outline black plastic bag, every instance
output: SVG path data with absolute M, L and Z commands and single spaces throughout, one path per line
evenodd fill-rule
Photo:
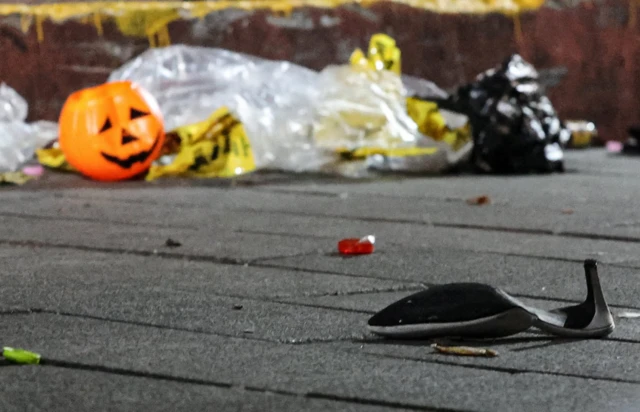
M 640 125 L 632 125 L 627 129 L 628 134 L 628 138 L 623 145 L 622 153 L 629 155 L 640 155 Z
M 479 75 L 474 82 L 461 87 L 447 99 L 439 102 L 441 107 L 464 113 L 469 117 L 473 133 L 474 145 L 472 159 L 474 167 L 484 172 L 518 174 L 560 172 L 564 171 L 562 146 L 570 139 L 570 133 L 559 119 L 549 99 L 545 96 L 539 83 L 539 73 L 519 55 L 513 54 L 498 67 L 487 71 Z

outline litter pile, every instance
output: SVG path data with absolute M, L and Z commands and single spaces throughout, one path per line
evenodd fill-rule
M 16 91 L 1 82 L 0 87 L 0 183 L 22 184 L 34 177 L 28 170 L 20 170 L 20 167 L 33 157 L 36 148 L 44 146 L 56 138 L 58 134 L 57 125 L 52 122 L 41 121 L 30 124 L 26 123 L 28 112 L 28 104 Z
M 542 94 L 536 70 L 519 56 L 511 56 L 503 65 L 480 75 L 476 81 L 461 88 L 451 96 L 429 81 L 401 74 L 401 52 L 393 39 L 381 33 L 372 36 L 367 52 L 356 49 L 346 65 L 331 65 L 318 72 L 285 61 L 271 61 L 227 50 L 179 45 L 148 50 L 112 73 L 106 84 L 72 93 L 61 112 L 59 128 L 53 123 L 26 124 L 26 103 L 13 90 L 3 85 L 0 89 L 0 128 L 13 128 L 0 139 L 0 171 L 15 171 L 36 152 L 39 162 L 49 168 L 78 172 L 97 180 L 121 180 L 143 176 L 147 180 L 177 176 L 195 178 L 231 177 L 260 170 L 331 173 L 355 178 L 378 172 L 408 172 L 437 175 L 470 163 L 480 171 L 502 174 L 563 171 L 563 149 L 572 134 L 559 120 L 549 100 Z
M 472 159 L 473 165 L 483 172 L 512 173 L 546 172 L 563 171 L 563 157 L 562 146 L 569 142 L 571 134 L 559 119 L 549 99 L 541 93 L 538 71 L 516 54 L 511 56 L 498 68 L 489 70 L 479 75 L 475 82 L 462 87 L 441 105 L 469 115 L 473 132 L 474 145 Z

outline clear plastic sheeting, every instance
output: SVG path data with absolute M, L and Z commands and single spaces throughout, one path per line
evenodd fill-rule
M 407 113 L 406 100 L 408 93 L 400 76 L 390 71 L 365 70 L 348 65 L 328 67 L 318 72 L 285 61 L 271 61 L 222 49 L 178 45 L 157 49 L 150 49 L 112 73 L 108 81 L 131 80 L 146 88 L 157 99 L 162 111 L 167 131 L 204 120 L 224 105 L 241 121 L 250 141 L 257 169 L 273 169 L 297 172 L 327 172 L 360 177 L 369 168 L 395 171 L 440 172 L 449 165 L 449 147 L 421 134 L 416 124 Z M 427 88 L 437 95 L 445 93 L 429 82 L 410 79 L 414 87 Z M 376 154 L 356 155 L 344 152 L 364 148 L 376 148 Z M 419 148 L 434 147 L 432 152 Z M 388 149 L 403 149 L 394 152 Z
M 344 148 L 351 150 L 361 147 L 381 147 L 390 148 L 415 146 L 419 134 L 417 125 L 409 116 L 406 109 L 405 98 L 406 92 L 399 76 L 389 71 L 377 71 L 362 69 L 350 66 L 329 66 L 320 73 L 320 95 L 316 105 L 316 114 L 314 128 L 314 139 L 320 147 L 333 150 Z
M 19 121 L 23 122 L 26 120 L 28 113 L 28 105 L 25 99 L 21 96 L 13 89 L 4 83 L 0 83 L 0 122 L 6 122 Z
M 33 157 L 35 150 L 46 145 L 57 137 L 58 131 L 56 123 L 43 121 L 27 124 L 26 120 L 28 112 L 28 103 L 13 89 L 2 82 L 0 86 L 0 172 L 10 172 L 15 171 L 22 165 Z
M 171 130 L 206 119 L 220 107 L 226 106 L 241 120 L 252 144 L 257 168 L 274 168 L 296 171 L 316 170 L 329 160 L 326 155 L 316 148 L 311 139 L 310 127 L 318 94 L 318 73 L 288 62 L 266 60 L 221 49 L 178 45 L 159 49 L 150 49 L 112 73 L 108 81 L 130 80 L 138 83 L 154 95 L 160 105 L 164 118 L 166 130 Z
M 404 86 L 406 88 L 408 96 L 418 96 L 423 99 L 447 99 L 450 95 L 434 83 L 425 79 L 403 74 L 401 78 Z

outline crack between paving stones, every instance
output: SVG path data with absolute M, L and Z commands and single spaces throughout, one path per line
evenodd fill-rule
M 512 252 L 505 252 L 489 250 L 453 249 L 462 253 L 488 254 L 497 256 L 518 257 L 542 260 L 547 260 L 582 264 L 585 260 L 579 259 L 569 258 Z M 236 229 L 235 232 L 240 233 L 285 237 L 311 238 L 327 240 L 336 238 L 333 236 L 318 235 L 308 234 L 294 234 L 261 230 L 240 229 Z M 617 262 L 602 262 L 608 266 L 623 268 L 638 269 L 640 265 L 635 266 L 631 263 Z M 406 250 L 424 251 L 425 249 L 416 248 L 415 246 L 400 243 L 388 242 L 395 247 L 400 247 Z M 271 261 L 271 258 L 267 257 L 258 259 L 261 263 Z M 394 278 L 379 278 L 392 280 Z M 376 254 L 386 253 L 378 251 Z M 339 272 L 332 272 L 338 274 L 342 274 Z
M 495 366 L 465 364 L 440 360 L 431 360 L 407 356 L 398 356 L 357 351 L 352 349 L 337 349 L 341 351 L 351 353 L 356 353 L 377 358 L 401 360 L 432 364 L 439 364 L 447 366 L 453 366 L 465 368 L 507 373 L 516 375 L 523 374 L 533 374 L 549 376 L 554 376 L 576 378 L 581 379 L 640 385 L 640 380 L 627 379 L 606 377 L 602 376 L 594 376 L 571 373 L 535 370 L 510 368 Z
M 57 244 L 46 242 L 24 241 L 14 241 L 0 239 L 0 245 L 27 247 L 58 248 L 110 254 L 122 254 L 146 257 L 154 257 L 195 261 L 199 261 L 218 264 L 259 268 L 275 268 L 314 274 L 325 274 L 348 277 L 390 281 L 415 285 L 416 281 L 403 280 L 387 277 L 378 277 L 340 272 L 315 270 L 291 267 L 274 263 L 265 263 L 271 258 L 261 258 L 249 261 L 244 261 L 232 258 L 219 258 L 211 256 L 203 256 L 161 252 L 156 253 L 148 251 L 122 249 L 62 244 Z M 296 303 L 285 301 L 270 300 L 266 298 L 246 297 L 231 295 L 219 294 L 215 296 L 233 298 L 312 307 L 357 313 L 373 314 L 373 311 L 369 311 L 300 303 Z M 522 297 L 541 300 L 576 303 L 581 301 L 568 299 L 516 293 L 511 293 L 516 297 Z M 612 308 L 640 310 L 640 306 L 609 304 Z M 437 284 L 422 282 L 422 286 L 429 287 Z M 299 255 L 292 255 L 288 257 L 294 257 L 310 255 L 306 252 Z M 546 258 L 532 256 L 522 256 L 538 259 L 548 260 Z M 332 296 L 332 292 L 325 295 L 318 295 L 314 297 Z M 617 264 L 606 264 L 610 266 L 621 267 Z M 305 296 L 292 296 L 289 298 L 303 297 Z M 482 252 L 503 255 L 499 253 L 489 252 Z M 628 269 L 628 266 L 621 266 Z
M 183 328 L 183 327 L 158 324 L 141 321 L 114 318 L 102 316 L 39 308 L 31 308 L 29 309 L 8 311 L 4 313 L 0 311 L 0 315 L 35 315 L 42 314 L 75 318 L 122 324 L 171 331 L 183 332 L 234 339 L 254 341 L 258 341 L 271 344 L 287 344 L 291 345 L 327 343 L 350 342 L 355 339 L 354 335 L 346 337 L 325 339 L 321 338 L 302 338 L 270 339 L 257 337 L 250 335 L 237 335 L 194 328 Z M 291 302 L 271 302 L 294 306 L 306 306 Z M 312 306 L 316 308 L 332 310 L 336 310 L 335 308 L 320 306 Z M 359 313 L 353 310 L 343 310 L 348 312 Z M 364 335 L 357 335 L 361 340 Z
M 144 327 L 173 331 L 177 331 L 242 340 L 257 341 L 273 344 L 304 345 L 313 344 L 328 344 L 342 342 L 373 344 L 377 343 L 377 340 L 368 340 L 366 333 L 359 333 L 346 337 L 326 339 L 318 338 L 307 338 L 269 339 L 250 336 L 236 335 L 191 328 L 184 328 L 173 326 L 157 324 L 147 322 L 113 318 L 88 314 L 82 314 L 56 310 L 39 308 L 31 308 L 27 309 L 17 309 L 0 312 L 0 315 L 19 315 L 44 314 L 85 319 Z M 640 340 L 610 337 L 604 337 L 599 340 L 606 341 L 634 344 L 639 344 Z M 337 311 L 342 309 L 321 305 L 315 305 L 310 307 Z M 355 313 L 372 314 L 375 312 L 369 311 L 362 311 L 347 309 L 343 311 Z M 272 302 L 296 306 L 310 306 L 308 305 L 302 305 L 295 302 Z M 550 336 L 539 330 L 533 330 L 532 333 L 542 336 Z
M 309 252 L 303 252 L 295 254 L 276 256 L 271 257 L 269 256 L 246 260 L 234 258 L 210 256 L 211 255 L 197 255 L 171 252 L 167 252 L 156 250 L 151 251 L 108 247 L 89 246 L 28 240 L 18 240 L 0 239 L 0 245 L 21 247 L 44 248 L 54 248 L 111 254 L 117 254 L 132 255 L 144 257 L 154 257 L 201 262 L 206 262 L 226 265 L 263 267 L 258 263 L 262 260 L 292 258 L 300 257 L 315 254 L 315 251 Z M 340 273 L 335 273 L 320 271 L 316 273 L 336 274 L 340 276 Z M 308 270 L 311 274 L 316 271 Z
M 45 220 L 49 221 L 53 220 L 74 222 L 101 223 L 105 223 L 105 221 L 95 218 L 88 218 L 67 216 L 51 215 L 42 215 L 25 213 L 0 211 L 0 217 L 9 217 L 26 218 L 36 220 Z M 141 227 L 147 227 L 163 229 L 172 229 L 197 230 L 198 226 L 165 224 L 158 224 L 151 222 L 136 222 L 128 221 L 130 222 L 109 219 L 106 223 L 115 225 Z
M 115 248 L 93 247 L 75 245 L 55 244 L 47 242 L 0 240 L 0 244 L 19 246 L 48 247 L 53 247 L 112 253 L 135 254 L 143 256 L 155 255 L 167 258 L 186 259 L 196 261 L 206 261 L 224 264 L 248 264 L 261 267 L 283 267 L 278 265 L 268 266 L 261 263 L 286 258 L 298 257 L 318 253 L 313 251 L 299 254 L 260 257 L 246 261 L 230 258 L 219 258 L 211 256 L 203 256 L 161 252 L 139 251 Z M 551 260 L 567 262 L 582 263 L 581 259 L 576 259 L 516 253 L 515 252 L 479 251 L 482 253 L 503 256 L 510 256 Z M 308 235 L 241 229 L 236 229 L 235 233 L 267 235 L 272 236 L 305 238 L 328 239 L 335 238 L 331 236 Z M 618 241 L 623 241 L 619 237 L 602 235 L 595 235 L 593 239 L 587 235 L 579 233 L 575 236 L 587 239 Z M 607 263 L 607 265 L 624 268 L 638 268 L 631 264 L 619 263 Z M 342 275 L 340 272 L 317 271 L 302 269 L 302 271 Z M 100 220 L 77 218 L 70 218 L 67 220 L 77 220 L 100 223 Z M 416 249 L 411 246 L 390 242 L 391 245 L 401 246 L 411 250 Z M 49 220 L 53 217 L 39 217 L 32 214 L 32 217 Z M 640 242 L 640 239 L 630 238 L 629 242 Z M 544 235 L 555 235 L 551 232 L 537 234 Z M 189 226 L 182 227 L 182 229 L 196 229 Z M 124 222 L 113 222 L 108 223 L 129 224 Z M 380 278 L 376 279 L 396 280 L 392 278 Z M 163 228 L 173 228 L 169 226 L 157 226 Z M 414 223 L 429 225 L 419 221 Z M 20 215 L 21 218 L 28 215 Z M 150 226 L 145 224 L 140 226 Z M 0 216 L 4 213 L 0 212 Z M 449 227 L 445 225 L 441 227 Z
M 246 340 L 257 341 L 268 343 L 276 343 L 272 340 L 251 336 L 243 336 L 209 331 L 200 329 L 188 328 L 158 324 L 140 321 L 113 318 L 96 315 L 76 313 L 47 309 L 37 308 L 33 308 L 28 310 L 26 314 L 43 314 L 67 317 L 99 321 L 137 326 L 163 330 L 185 332 L 204 335 Z
M 304 217 L 313 217 L 327 219 L 337 219 L 368 222 L 393 223 L 400 224 L 419 224 L 425 226 L 458 229 L 466 229 L 490 232 L 513 233 L 542 236 L 550 236 L 599 240 L 617 241 L 631 243 L 640 243 L 640 238 L 628 236 L 584 233 L 569 231 L 557 231 L 546 229 L 537 229 L 517 228 L 474 224 L 468 223 L 456 223 L 436 222 L 432 221 L 426 222 L 421 219 L 416 219 L 400 218 L 394 219 L 377 217 L 338 215 L 328 215 L 294 211 L 270 210 L 262 210 L 250 208 L 239 208 L 235 210 L 242 212 L 266 213 L 290 215 Z
M 250 385 L 238 385 L 233 383 L 182 377 L 157 373 L 137 371 L 128 369 L 60 360 L 49 358 L 42 358 L 41 366 L 50 366 L 69 369 L 81 370 L 144 378 L 207 386 L 212 386 L 229 389 L 235 387 L 249 391 L 270 393 L 314 399 L 322 399 L 364 404 L 438 412 L 462 412 L 462 409 L 439 408 L 400 402 L 381 401 L 356 397 L 350 397 L 311 391 L 306 393 L 299 393 L 291 391 L 269 389 Z M 632 380 L 602 377 L 597 377 L 567 373 L 530 370 L 522 370 L 513 368 L 495 367 L 480 365 L 469 365 L 437 360 L 428 360 L 410 357 L 404 357 L 358 352 L 351 350 L 337 349 L 346 352 L 363 356 L 387 359 L 395 359 L 405 361 L 442 365 L 512 374 L 535 374 L 549 376 L 553 376 L 631 384 L 640 384 L 639 380 Z
M 468 197 L 443 197 L 433 198 L 421 196 L 399 195 L 384 193 L 350 193 L 346 191 L 338 193 L 334 192 L 312 191 L 300 191 L 283 189 L 279 189 L 259 188 L 258 191 L 266 193 L 272 193 L 296 195 L 307 195 L 317 197 L 335 198 L 343 201 L 344 193 L 346 193 L 346 198 L 392 198 L 406 200 L 411 200 L 427 202 L 436 204 L 440 203 L 465 202 Z
M 616 241 L 630 243 L 640 243 L 640 238 L 631 236 L 584 233 L 572 231 L 557 231 L 546 229 L 532 229 L 473 224 L 438 222 L 426 222 L 421 219 L 414 219 L 402 218 L 394 219 L 378 217 L 374 217 L 341 215 L 328 215 L 295 211 L 273 210 L 262 210 L 251 208 L 240 207 L 233 210 L 239 212 L 282 214 L 295 216 L 350 220 L 369 222 L 396 223 L 405 224 L 418 224 L 427 226 L 458 229 L 464 229 L 495 232 L 526 234 L 530 235 L 563 237 L 594 240 Z M 153 201 L 143 203 L 160 205 L 196 208 L 203 208 L 203 206 L 197 205 L 178 203 L 165 204 Z M 48 219 L 60 219 L 57 217 L 50 216 L 48 217 L 38 217 Z M 88 199 L 83 197 L 67 196 L 66 197 L 80 199 Z M 140 201 L 127 201 L 129 203 L 140 204 Z M 99 223 L 99 220 L 87 219 L 90 221 Z M 116 202 L 125 202 L 125 200 L 120 199 Z
M 401 402 L 396 402 L 345 396 L 312 391 L 305 393 L 279 389 L 271 389 L 258 386 L 238 384 L 227 382 L 183 377 L 159 373 L 147 372 L 107 366 L 68 361 L 51 358 L 43 358 L 39 364 L 43 367 L 52 367 L 64 369 L 78 370 L 155 380 L 214 387 L 225 389 L 237 389 L 255 393 L 272 394 L 291 397 L 334 401 L 338 402 L 395 408 L 432 412 L 473 412 L 468 410 L 432 407 L 423 405 Z M 36 367 L 34 366 L 22 366 L 26 367 Z
M 277 295 L 272 297 L 272 299 L 290 299 L 313 298 L 347 296 L 355 296 L 365 294 L 390 293 L 391 292 L 401 292 L 416 291 L 424 289 L 423 284 L 419 284 L 415 282 L 413 284 L 393 286 L 385 288 L 373 288 L 361 290 L 340 292 L 342 291 L 323 293 L 306 293 L 299 295 Z M 362 311 L 365 313 L 369 313 L 371 311 Z

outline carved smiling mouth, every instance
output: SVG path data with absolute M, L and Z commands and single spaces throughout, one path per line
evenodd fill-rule
M 125 159 L 121 159 L 117 157 L 101 152 L 101 155 L 108 161 L 116 164 L 125 169 L 127 169 L 137 162 L 142 162 L 146 161 L 156 148 L 159 142 L 159 136 L 157 136 L 155 141 L 152 147 L 147 151 L 143 151 L 133 155 Z

